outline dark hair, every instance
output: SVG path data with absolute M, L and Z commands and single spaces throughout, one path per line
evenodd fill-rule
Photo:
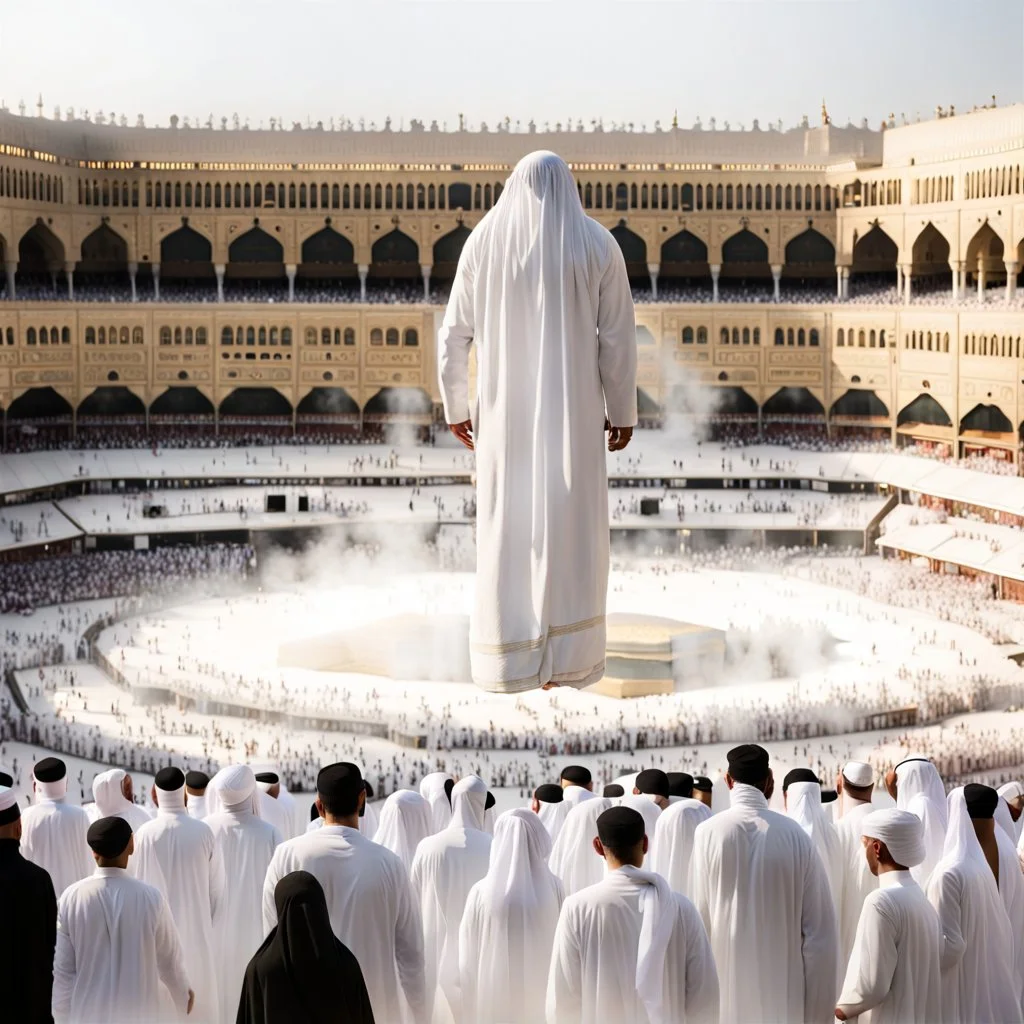
M 340 762 L 321 769 L 317 779 L 317 792 L 325 811 L 333 817 L 349 817 L 358 811 L 360 794 L 365 794 L 362 776 L 358 767 L 350 763 Z

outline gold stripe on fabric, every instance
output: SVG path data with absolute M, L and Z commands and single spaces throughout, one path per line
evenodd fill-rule
M 563 636 L 587 630 L 603 624 L 605 620 L 604 614 L 588 619 L 565 625 L 549 627 L 545 636 L 522 641 L 509 642 L 501 644 L 484 644 L 474 643 L 470 645 L 474 653 L 497 656 L 536 650 L 542 647 L 544 642 L 549 638 Z

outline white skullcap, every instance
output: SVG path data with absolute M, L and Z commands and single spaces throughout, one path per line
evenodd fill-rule
M 895 862 L 902 867 L 911 868 L 923 862 L 926 856 L 923 822 L 912 812 L 892 808 L 870 812 L 861 821 L 861 835 L 884 843 Z
M 859 787 L 865 787 L 870 786 L 873 782 L 873 769 L 869 764 L 859 761 L 848 761 L 842 771 L 843 777 L 852 785 Z
M 214 791 L 218 794 L 219 803 L 225 807 L 235 807 L 250 799 L 257 785 L 253 771 L 248 765 L 235 765 L 221 769 L 210 783 L 217 781 Z
M 5 811 L 16 805 L 18 801 L 17 792 L 12 788 L 0 787 L 0 811 Z

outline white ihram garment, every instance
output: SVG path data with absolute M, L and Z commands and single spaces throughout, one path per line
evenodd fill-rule
M 691 866 L 694 902 L 708 930 L 721 988 L 721 1019 L 728 1024 L 756 1021 L 762 1024 L 831 1024 L 837 990 L 838 930 L 826 873 L 809 837 L 797 822 L 768 808 L 764 795 L 752 786 L 736 783 L 731 791 L 732 807 L 714 815 L 696 828 Z
M 406 870 L 410 870 L 420 841 L 433 833 L 431 805 L 416 792 L 409 790 L 400 790 L 390 795 L 383 803 L 377 830 L 372 840 L 399 856 Z
M 597 836 L 597 818 L 613 805 L 609 799 L 600 796 L 582 801 L 569 811 L 549 858 L 549 867 L 561 880 L 566 895 L 570 895 L 600 881 L 605 876 L 605 862 L 594 850 L 593 841 Z
M 185 971 L 182 947 L 167 902 L 157 889 L 133 878 L 122 868 L 96 868 L 93 875 L 70 886 L 61 896 L 58 907 L 57 942 L 54 963 L 53 1012 L 57 1022 L 73 1024 L 136 1024 L 171 1019 L 185 1019 L 190 983 Z M 168 991 L 177 1013 L 165 1005 Z
M 627 794 L 619 800 L 619 806 L 628 808 L 637 811 L 644 820 L 646 834 L 648 841 L 648 851 L 646 857 L 651 858 L 655 847 L 655 838 L 657 823 L 662 813 L 660 806 L 656 804 L 650 796 L 645 794 Z
M 127 773 L 123 770 L 115 768 L 98 774 L 93 780 L 92 789 L 94 799 L 92 820 L 114 816 L 120 817 L 131 825 L 133 832 L 151 820 L 151 816 L 145 809 L 129 800 L 123 794 L 122 785 Z
M 599 679 L 604 672 L 609 543 L 605 419 L 620 428 L 637 423 L 636 337 L 633 305 L 623 257 L 610 231 L 585 215 L 570 170 L 557 155 L 541 152 L 523 158 L 512 173 L 497 204 L 474 229 L 463 249 L 438 341 L 440 388 L 449 424 L 473 419 L 477 484 L 477 581 L 471 623 L 471 666 L 474 682 L 486 690 L 511 693 L 535 688 L 550 681 L 581 688 Z M 476 342 L 475 409 L 468 391 L 469 349 Z
M 1014 938 L 1009 920 L 994 877 L 975 834 L 961 787 L 949 794 L 949 822 L 943 855 L 932 874 L 928 888 L 928 898 L 938 913 L 941 929 L 942 1019 L 949 1022 L 983 1022 L 1005 1024 L 1021 1021 L 1020 992 L 1014 966 Z
M 1013 840 L 997 826 L 995 832 L 999 858 L 999 868 L 998 889 L 1009 919 L 1014 940 L 1014 967 L 1024 1010 L 1024 877 Z
M 518 808 L 497 817 L 487 875 L 470 889 L 462 920 L 459 937 L 462 1020 L 476 1024 L 535 1024 L 543 1019 L 545 995 L 542 981 L 547 975 L 555 929 L 563 899 L 562 885 L 546 865 L 552 841 L 540 819 L 529 810 Z
M 825 869 L 837 914 L 840 903 L 844 863 L 842 849 L 835 828 L 828 819 L 821 801 L 821 788 L 818 782 L 792 782 L 786 794 L 787 815 L 799 824 L 810 837 Z
M 674 891 L 689 898 L 691 891 L 689 876 L 695 830 L 699 824 L 711 817 L 711 809 L 699 801 L 689 798 L 677 798 L 658 818 L 655 830 L 655 839 L 650 861 L 650 869 L 664 877 Z
M 420 795 L 430 803 L 432 818 L 432 831 L 436 833 L 447 827 L 451 819 L 451 803 L 445 787 L 447 782 L 454 782 L 446 772 L 434 772 L 427 775 L 421 780 L 419 788 Z
M 922 863 L 911 868 L 911 873 L 926 892 L 931 873 L 943 855 L 947 818 L 946 796 L 940 775 L 932 762 L 922 759 L 910 759 L 896 767 L 897 789 L 897 808 L 916 814 L 924 825 L 925 859 Z
M 49 872 L 55 893 L 59 897 L 68 886 L 91 875 L 96 865 L 87 844 L 87 834 L 90 823 L 87 813 L 80 807 L 65 803 L 66 778 L 54 783 L 37 783 L 37 803 L 25 810 L 21 815 L 22 831 L 20 851 L 24 857 Z M 43 793 L 54 794 L 47 797 Z
M 539 801 L 538 817 L 548 832 L 552 842 L 556 840 L 568 813 L 573 805 L 566 801 L 563 794 L 563 799 L 556 803 Z
M 862 908 L 868 895 L 878 888 L 878 880 L 872 873 L 867 863 L 860 825 L 864 818 L 874 810 L 873 803 L 866 801 L 854 801 L 844 793 L 845 805 L 843 814 L 835 826 L 842 853 L 841 887 L 838 912 L 840 940 L 839 946 L 841 968 L 848 963 L 853 947 Z
M 546 1015 L 548 1024 L 692 1024 L 716 1024 L 719 1013 L 718 979 L 707 935 L 696 908 L 684 896 L 673 892 L 659 874 L 627 866 L 609 872 L 601 882 L 566 899 L 557 927 L 548 980 Z

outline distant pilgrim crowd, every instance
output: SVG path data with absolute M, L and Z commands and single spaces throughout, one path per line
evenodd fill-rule
M 118 768 L 97 775 L 89 809 L 66 802 L 68 767 L 54 756 L 35 763 L 33 805 L 20 807 L 10 774 L 0 770 L 0 973 L 5 1020 L 116 1024 L 171 1020 L 257 1024 L 340 1021 L 391 1024 L 628 1024 L 868 1021 L 973 1024 L 1022 1021 L 1024 990 L 1024 875 L 1019 854 L 1024 786 L 967 784 L 947 794 L 935 764 L 921 756 L 904 760 L 879 780 L 866 762 L 847 762 L 831 791 L 806 767 L 790 771 L 781 784 L 784 813 L 769 808 L 776 786 L 766 749 L 747 743 L 730 751 L 721 780 L 650 768 L 595 789 L 589 769 L 572 765 L 535 791 L 529 805 L 494 816 L 494 799 L 483 779 L 435 772 L 387 798 L 377 815 L 360 768 L 344 761 L 321 768 L 308 823 L 276 773 L 235 764 L 212 777 L 165 766 L 154 778 L 155 817 L 136 802 L 130 775 Z M 882 781 L 892 800 L 872 802 Z

